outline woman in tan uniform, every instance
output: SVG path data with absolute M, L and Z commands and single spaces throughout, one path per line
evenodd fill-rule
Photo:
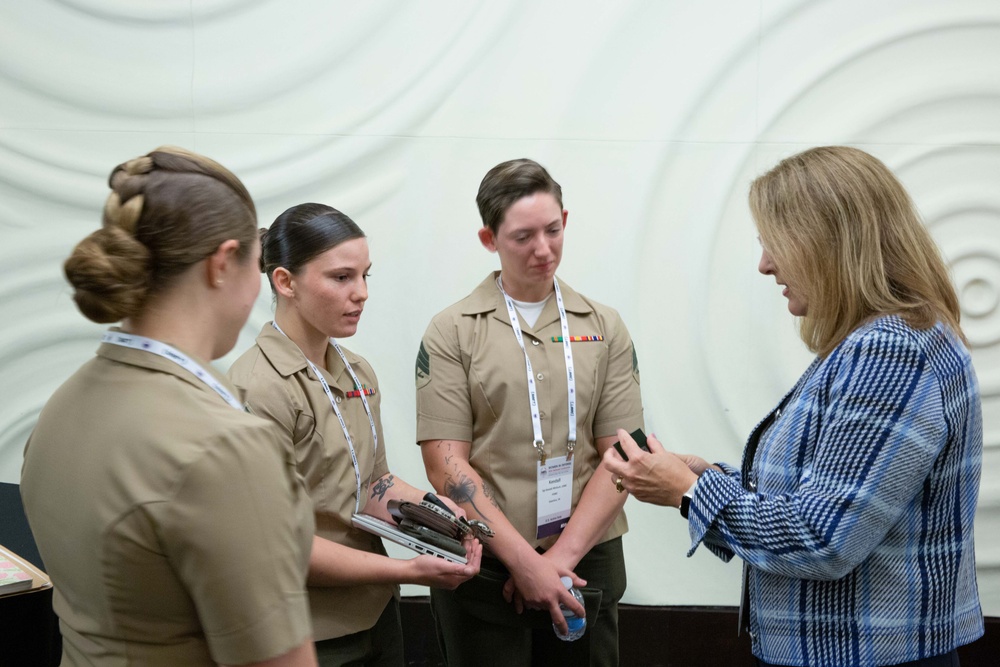
M 176 148 L 162 148 L 118 166 L 112 174 L 102 227 L 82 241 L 64 264 L 79 309 L 92 321 L 123 323 L 105 334 L 97 354 L 60 387 L 43 410 L 25 451 L 21 490 L 28 520 L 54 585 L 54 603 L 63 635 L 62 665 L 233 665 L 288 666 L 315 665 L 304 584 L 313 523 L 292 454 L 273 425 L 245 413 L 227 382 L 207 364 L 231 350 L 258 294 L 256 212 L 248 192 L 233 174 L 208 158 Z
M 367 278 L 371 265 L 365 234 L 349 217 L 324 204 L 301 204 L 285 211 L 262 236 L 262 270 L 267 275 L 276 299 L 275 320 L 264 326 L 254 345 L 230 369 L 230 379 L 245 392 L 246 409 L 280 425 L 284 440 L 292 446 L 314 506 L 316 529 L 309 571 L 309 596 L 318 657 L 321 665 L 404 665 L 403 649 L 397 597 L 399 583 L 413 583 L 451 589 L 477 573 L 482 547 L 470 541 L 467 566 L 424 555 L 407 561 L 388 558 L 379 538 L 352 527 L 351 515 L 360 512 L 391 520 L 385 504 L 393 498 L 418 502 L 426 495 L 389 472 L 380 418 L 380 394 L 376 377 L 369 363 L 330 339 L 354 336 L 368 295 Z M 447 501 L 458 514 L 465 515 L 453 502 Z
M 628 527 L 622 508 L 627 496 L 613 484 L 599 457 L 615 442 L 617 427 L 632 431 L 643 426 L 637 358 L 627 329 L 618 312 L 579 293 L 557 277 L 568 215 L 560 186 L 539 163 L 523 158 L 498 164 L 483 177 L 477 199 L 483 224 L 477 236 L 485 249 L 499 256 L 501 271 L 491 273 L 469 295 L 432 318 L 416 357 L 417 433 L 428 477 L 434 486 L 494 530 L 480 576 L 452 591 L 432 591 L 431 600 L 442 648 L 450 666 L 588 665 L 614 667 L 618 664 L 618 604 L 626 585 L 622 539 Z M 560 580 L 569 575 L 582 590 L 587 614 L 587 632 L 573 643 L 558 640 L 551 624 L 567 631 L 560 604 L 583 616 L 584 611 Z M 482 652 L 487 646 L 504 646 L 504 652 Z

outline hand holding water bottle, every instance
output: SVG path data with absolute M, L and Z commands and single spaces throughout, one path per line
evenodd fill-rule
M 560 606 L 568 627 L 568 633 L 562 634 L 557 626 L 553 623 L 553 629 L 557 637 L 565 641 L 573 641 L 578 639 L 586 632 L 586 616 L 582 617 L 578 616 L 563 605 Z M 565 576 L 559 580 L 582 606 L 584 602 L 581 592 L 573 584 L 572 578 Z

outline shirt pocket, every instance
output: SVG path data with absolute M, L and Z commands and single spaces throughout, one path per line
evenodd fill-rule
M 495 362 L 495 358 L 487 354 L 466 357 L 463 361 L 467 369 L 472 422 L 475 432 L 474 437 L 493 427 L 511 400 L 510 391 L 517 391 L 517 387 L 511 387 L 510 379 L 517 376 L 512 368 L 505 368 Z M 526 384 L 522 360 L 520 379 L 522 384 Z M 522 395 L 527 396 L 525 387 Z

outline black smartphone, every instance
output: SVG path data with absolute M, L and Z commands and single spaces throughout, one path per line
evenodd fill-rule
M 424 501 L 438 507 L 450 515 L 454 516 L 453 510 L 440 499 L 436 494 L 430 492 L 426 492 L 423 498 Z
M 646 436 L 641 428 L 634 431 L 629 434 L 636 442 L 641 449 L 647 452 L 650 452 L 647 442 Z M 619 455 L 624 461 L 629 461 L 620 442 L 615 442 L 613 445 Z
M 466 550 L 463 544 L 457 540 L 426 527 L 415 523 L 409 519 L 404 519 L 400 524 L 400 529 L 407 533 L 428 543 L 456 554 L 466 556 Z

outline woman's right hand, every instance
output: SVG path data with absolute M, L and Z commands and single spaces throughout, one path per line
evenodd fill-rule
M 563 569 L 552 560 L 532 551 L 526 553 L 527 560 L 521 562 L 520 566 L 511 569 L 511 576 L 505 584 L 503 590 L 504 598 L 514 605 L 516 612 L 520 614 L 525 608 L 548 611 L 553 621 L 563 633 L 567 633 L 566 622 L 559 604 L 569 607 L 578 616 L 585 615 L 585 609 L 567 590 L 560 581 L 561 576 L 570 576 L 575 587 L 586 586 L 586 581 L 570 571 Z
M 647 438 L 648 452 L 642 450 L 625 430 L 619 428 L 617 436 L 628 459 L 624 461 L 611 446 L 605 451 L 603 459 L 604 465 L 613 475 L 616 482 L 640 501 L 665 506 L 679 507 L 682 496 L 698 478 L 687 462 L 676 455 L 665 450 L 660 442 L 652 434 Z
M 482 554 L 482 545 L 474 537 L 464 540 L 466 551 L 467 564 L 456 563 L 433 555 L 421 555 L 409 561 L 413 568 L 413 573 L 406 583 L 418 584 L 440 589 L 451 590 L 479 573 Z

